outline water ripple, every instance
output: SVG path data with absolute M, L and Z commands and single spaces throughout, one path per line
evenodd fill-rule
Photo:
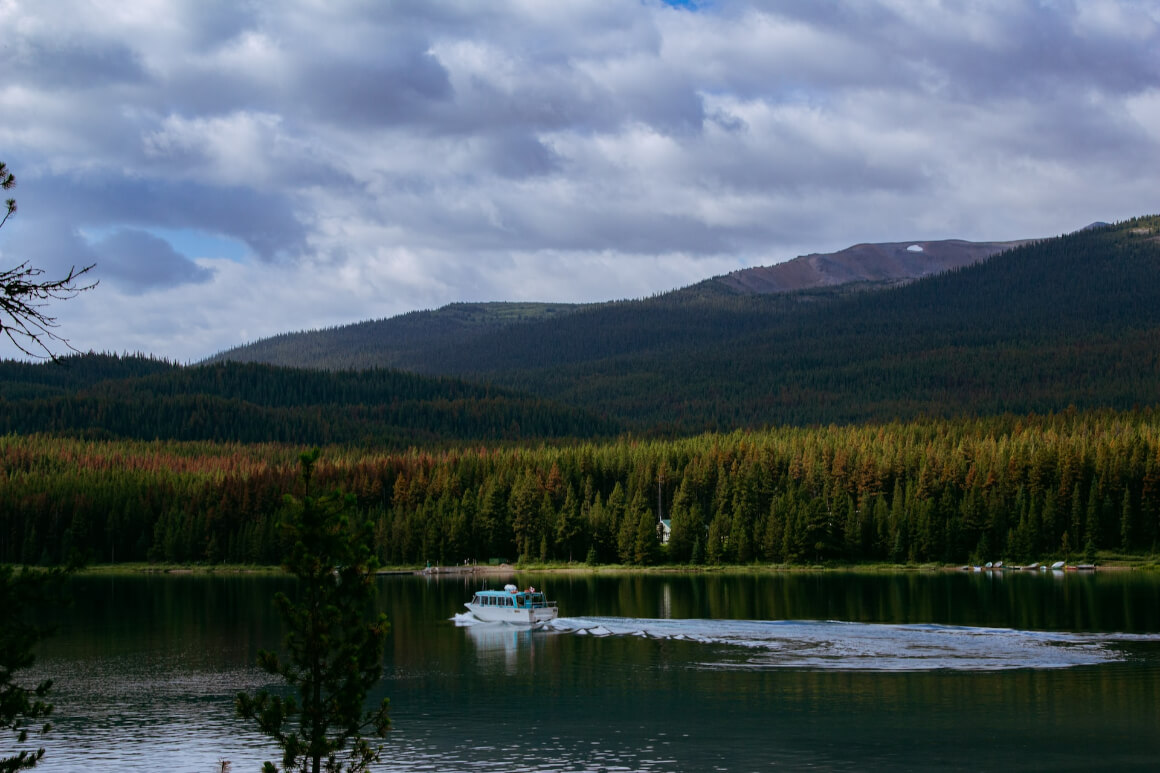
M 889 671 L 1047 669 L 1094 665 L 1123 660 L 1125 656 L 1117 644 L 1128 640 L 1160 642 L 1160 636 L 1112 634 L 1083 634 L 923 624 L 872 624 L 831 621 L 779 621 L 691 620 L 585 617 L 557 619 L 548 625 L 553 632 L 587 636 L 633 636 L 713 645 L 710 657 L 697 661 L 704 668 L 789 668 L 857 671 Z

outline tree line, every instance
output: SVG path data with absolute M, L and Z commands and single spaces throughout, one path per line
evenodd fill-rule
M 526 448 L 463 447 L 390 453 L 336 446 L 326 449 L 315 473 L 320 484 L 350 493 L 360 516 L 374 523 L 376 557 L 388 565 L 453 564 L 494 559 L 630 564 L 749 564 L 753 563 L 1026 561 L 1083 556 L 1105 548 L 1138 553 L 1153 551 L 1160 536 L 1160 415 L 1150 409 L 889 423 L 710 434 L 679 440 L 631 439 Z M 0 562 L 53 563 L 77 556 L 100 562 L 146 561 L 275 564 L 285 552 L 276 527 L 282 494 L 294 485 L 296 446 L 83 440 L 44 436 L 0 438 Z M 657 523 L 663 518 L 671 525 L 671 539 L 662 546 Z
M 0 362 L 0 433 L 47 433 L 90 437 L 262 443 L 337 444 L 361 443 L 381 447 L 403 447 L 461 441 L 511 442 L 529 437 L 544 438 L 609 436 L 620 430 L 618 422 L 581 410 L 509 390 L 442 377 L 424 377 L 388 369 L 331 372 L 246 363 L 224 363 L 183 367 L 146 357 L 90 354 L 65 357 L 53 363 Z

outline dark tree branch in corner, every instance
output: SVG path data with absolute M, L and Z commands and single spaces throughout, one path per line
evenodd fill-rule
M 53 332 L 58 326 L 57 318 L 46 313 L 45 308 L 52 300 L 67 300 L 94 287 L 99 283 L 82 284 L 80 279 L 96 265 L 91 264 L 78 270 L 75 266 L 71 267 L 65 277 L 54 280 L 41 280 L 44 270 L 30 266 L 26 261 L 12 268 L 0 270 L 0 330 L 22 353 L 35 358 L 57 360 L 56 356 L 47 343 L 54 341 L 62 344 L 72 351 L 76 351 L 67 340 Z M 15 186 L 15 179 L 4 163 L 0 161 L 0 187 L 7 190 Z M 1 228 L 16 211 L 16 200 L 7 199 L 5 215 L 0 220 Z

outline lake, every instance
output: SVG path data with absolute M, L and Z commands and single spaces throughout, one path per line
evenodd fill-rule
M 771 574 L 533 574 L 447 579 L 401 576 L 380 577 L 380 604 L 393 623 L 377 697 L 391 697 L 393 725 L 379 769 L 395 771 L 536 771 L 979 770 L 1064 771 L 1152 769 L 1160 757 L 1160 576 L 1151 573 L 951 572 L 876 574 L 834 572 Z M 218 771 L 226 759 L 234 772 L 260 770 L 262 760 L 281 758 L 276 748 L 234 715 L 233 694 L 273 683 L 253 665 L 258 648 L 280 647 L 280 624 L 269 598 L 290 581 L 268 576 L 117 575 L 76 578 L 75 601 L 57 635 L 42 646 L 36 672 L 54 677 L 55 729 L 43 742 L 49 751 L 37 771 Z M 469 623 L 461 606 L 478 587 L 499 588 L 506 581 L 542 588 L 560 604 L 561 618 L 544 631 Z

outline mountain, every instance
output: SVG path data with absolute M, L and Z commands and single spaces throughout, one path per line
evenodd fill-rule
M 630 423 L 640 431 L 690 432 L 783 423 L 806 424 L 952 415 L 1063 410 L 1069 406 L 1130 408 L 1160 402 L 1160 218 L 1146 217 L 1010 247 L 987 259 L 900 285 L 881 279 L 875 292 L 850 292 L 851 283 L 763 294 L 753 290 L 773 284 L 727 277 L 650 299 L 602 304 L 504 323 L 459 325 L 455 335 L 429 336 L 413 331 L 405 359 L 409 368 L 503 386 Z M 858 255 L 878 254 L 879 277 L 884 267 L 940 249 L 899 244 L 856 248 L 842 260 L 852 264 Z M 387 319 L 375 332 L 390 337 L 393 322 Z M 449 307 L 425 319 L 432 322 L 453 311 Z M 329 351 L 327 357 L 349 357 L 348 351 Z
M 835 253 L 806 255 L 778 264 L 739 270 L 724 276 L 708 280 L 726 290 L 741 294 L 763 294 L 795 291 L 860 283 L 900 284 L 982 261 L 998 253 L 1026 243 L 1026 241 L 998 242 L 972 242 L 960 240 L 859 244 Z
M 432 349 L 464 347 L 479 336 L 514 325 L 544 321 L 591 307 L 583 304 L 533 303 L 501 303 L 456 303 L 434 310 L 410 312 L 396 317 L 358 323 L 321 330 L 286 333 L 227 350 L 207 359 L 206 363 L 228 362 L 257 362 L 275 365 L 327 369 L 355 369 L 371 367 L 399 368 L 416 372 L 439 372 L 427 368 L 427 352 Z
M 454 303 L 439 309 L 412 312 L 391 318 L 362 322 L 321 330 L 286 333 L 236 347 L 208 358 L 206 362 L 259 362 L 283 366 L 331 369 L 394 367 L 421 373 L 439 373 L 445 370 L 431 360 L 431 352 L 472 347 L 477 339 L 514 325 L 546 322 L 577 312 L 607 308 L 616 304 L 502 303 Z M 860 244 L 835 253 L 802 256 L 777 265 L 744 269 L 666 294 L 678 298 L 691 298 L 705 294 L 741 295 L 798 293 L 822 289 L 882 289 L 974 263 L 1026 242 L 977 242 L 947 240 L 935 241 Z M 827 294 L 805 293 L 799 300 L 817 301 Z
M 226 361 L 263 352 L 251 347 L 223 354 L 220 362 L 187 367 L 141 358 L 84 357 L 62 369 L 52 364 L 0 363 L 0 432 L 320 444 L 431 445 L 602 437 L 627 431 L 638 437 L 781 425 L 806 425 L 1108 408 L 1127 409 L 1160 406 L 1160 215 L 1013 246 L 981 261 L 904 283 L 886 279 L 867 282 L 817 286 L 786 292 L 756 292 L 767 285 L 745 279 L 737 290 L 721 278 L 653 298 L 578 306 L 554 304 L 461 304 L 376 322 L 270 339 L 264 352 L 311 368 Z M 876 247 L 883 265 L 918 252 L 901 243 Z M 413 372 L 378 367 L 386 360 Z

